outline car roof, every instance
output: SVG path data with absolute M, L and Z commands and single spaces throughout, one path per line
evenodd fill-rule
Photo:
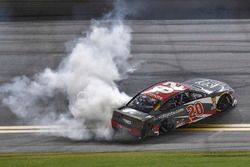
M 190 89 L 191 87 L 189 85 L 177 82 L 162 81 L 148 88 L 141 92 L 141 94 L 144 94 L 156 99 L 163 101 L 164 101 L 180 93 Z

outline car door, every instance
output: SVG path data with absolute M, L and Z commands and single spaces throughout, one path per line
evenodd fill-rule
M 164 103 L 160 109 L 160 117 L 159 117 L 161 122 L 166 122 L 169 124 L 173 125 L 174 128 L 176 128 L 186 124 L 187 122 L 186 123 L 187 117 L 188 119 L 187 113 L 184 107 L 184 103 L 182 100 L 182 94 L 179 94 L 172 97 L 166 102 Z
M 216 108 L 212 98 L 201 92 L 195 91 L 187 91 L 189 92 L 185 92 L 185 94 L 189 100 L 189 101 L 187 100 L 184 105 L 185 110 L 187 114 L 187 123 L 190 123 L 198 121 L 216 113 Z

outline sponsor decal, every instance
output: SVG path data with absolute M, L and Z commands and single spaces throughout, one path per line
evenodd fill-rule
M 143 93 L 146 94 L 151 97 L 159 100 L 164 100 L 162 99 L 164 98 L 159 95 L 152 93 Z
M 180 109 L 179 109 L 175 111 L 164 114 L 156 118 L 156 120 L 161 119 L 169 118 L 170 117 L 180 113 L 184 111 L 184 109 L 182 108 Z
M 185 119 L 180 119 L 182 120 L 178 120 L 176 123 L 176 128 L 182 126 L 186 124 L 186 123 Z

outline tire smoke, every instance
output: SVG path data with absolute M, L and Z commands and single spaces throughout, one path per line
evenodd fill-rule
M 31 78 L 24 76 L 16 77 L 9 83 L 0 86 L 0 97 L 3 105 L 9 107 L 12 112 L 29 124 L 36 125 L 58 125 L 63 128 L 60 128 L 55 132 L 46 134 L 51 135 L 67 137 L 72 139 L 79 140 L 94 138 L 97 139 L 110 139 L 112 135 L 112 131 L 110 125 L 110 121 L 113 110 L 127 102 L 129 98 L 124 92 L 120 92 L 116 82 L 124 78 L 133 68 L 129 65 L 128 61 L 131 57 L 130 50 L 130 40 L 131 42 L 130 28 L 124 25 L 121 19 L 124 15 L 125 10 L 123 8 L 121 13 L 118 12 L 121 1 L 117 1 L 114 11 L 104 17 L 106 19 L 111 16 L 116 20 L 96 21 L 92 21 L 86 36 L 78 39 L 74 47 L 69 55 L 63 59 L 58 68 L 54 70 L 47 68 L 43 72 L 36 74 Z M 66 97 L 67 104 L 67 112 L 62 112 L 62 108 L 57 106 L 56 97 Z

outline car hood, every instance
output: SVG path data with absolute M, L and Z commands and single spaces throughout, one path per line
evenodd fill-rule
M 227 84 L 223 82 L 215 80 L 202 78 L 194 78 L 196 79 L 189 80 L 184 82 L 184 83 L 189 85 L 193 87 L 194 89 L 198 89 L 208 94 L 216 93 L 220 93 L 226 91 L 233 91 L 233 89 Z

